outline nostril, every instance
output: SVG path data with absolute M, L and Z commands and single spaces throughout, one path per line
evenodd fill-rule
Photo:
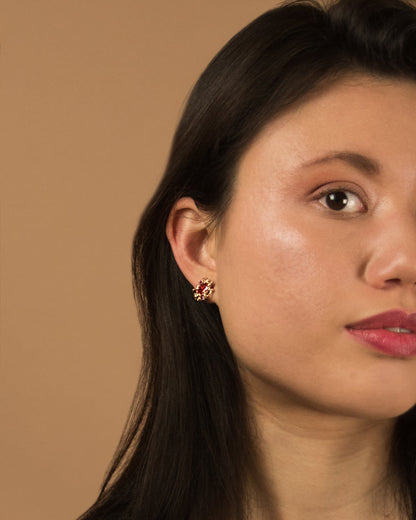
M 399 278 L 391 278 L 393 279 L 389 279 L 385 281 L 390 284 L 394 284 L 396 285 L 401 283 L 401 279 Z
M 369 258 L 363 266 L 363 270 L 362 275 L 366 283 L 380 289 L 396 289 L 400 287 L 414 287 L 416 284 L 416 246 L 415 248 L 415 255 L 405 255 L 400 252 L 395 252 L 398 248 L 385 250 L 382 255 L 378 253 Z

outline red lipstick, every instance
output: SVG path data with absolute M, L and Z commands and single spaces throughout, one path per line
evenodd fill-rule
M 416 354 L 416 313 L 409 314 L 400 310 L 392 310 L 362 320 L 346 326 L 346 331 L 361 342 L 371 346 L 380 351 L 388 355 L 396 357 L 408 357 Z

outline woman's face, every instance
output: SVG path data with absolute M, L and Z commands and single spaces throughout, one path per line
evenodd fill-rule
M 233 199 L 219 230 L 216 242 L 217 300 L 228 339 L 254 396 L 276 403 L 296 403 L 302 407 L 347 415 L 380 418 L 397 416 L 416 403 L 416 355 L 403 356 L 384 352 L 354 337 L 345 327 L 390 309 L 416 313 L 416 83 L 372 79 L 359 76 L 340 82 L 270 123 L 245 153 L 239 166 Z

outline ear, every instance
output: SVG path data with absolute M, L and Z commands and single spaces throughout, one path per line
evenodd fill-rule
M 208 278 L 214 281 L 216 280 L 215 245 L 215 233 L 209 230 L 209 218 L 207 214 L 198 209 L 193 199 L 189 197 L 185 197 L 178 200 L 172 208 L 166 226 L 166 234 L 171 246 L 173 254 L 178 266 L 188 281 L 194 286 L 203 278 Z M 210 297 L 210 301 L 215 301 L 215 293 Z

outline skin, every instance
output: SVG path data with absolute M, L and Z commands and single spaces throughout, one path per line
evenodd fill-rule
M 412 84 L 393 84 L 358 80 L 342 83 L 270 124 L 245 154 L 239 167 L 236 189 L 215 251 L 216 267 L 217 299 L 227 336 L 241 364 L 273 394 L 290 393 L 305 405 L 327 413 L 378 418 L 391 417 L 407 411 L 416 401 L 416 358 L 403 360 L 385 356 L 360 344 L 345 332 L 345 325 L 393 308 L 416 312 L 416 298 L 416 86 Z M 334 151 L 355 151 L 377 160 L 383 169 L 379 175 L 367 174 L 340 160 L 303 168 L 298 166 Z M 358 192 L 351 210 L 338 212 L 326 208 L 320 187 Z
M 214 300 L 220 310 L 229 343 L 237 359 L 256 418 L 261 475 L 253 490 L 253 518 L 363 520 L 401 517 L 386 490 L 387 455 L 395 419 L 416 403 L 416 357 L 403 358 L 388 356 L 354 339 L 345 330 L 346 325 L 394 308 L 416 313 L 416 83 L 356 76 L 346 78 L 297 106 L 267 125 L 241 158 L 232 201 L 221 224 L 213 231 L 206 226 L 206 217 L 197 210 L 191 199 L 181 199 L 173 209 L 167 231 L 179 267 L 194 285 L 203 275 L 216 281 Z M 327 206 L 327 190 L 344 192 L 348 199 L 348 207 L 338 212 Z M 359 154 L 377 163 L 379 172 L 372 171 L 368 162 L 344 154 Z M 343 156 L 327 159 L 340 151 Z

